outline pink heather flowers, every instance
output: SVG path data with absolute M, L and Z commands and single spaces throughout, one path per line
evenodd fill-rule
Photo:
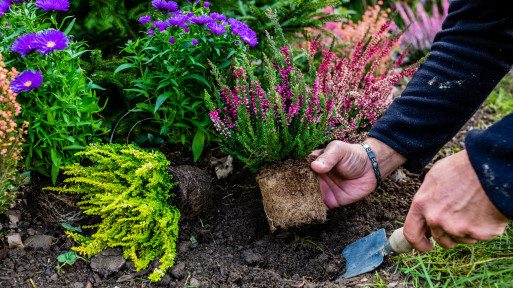
M 252 73 L 252 68 L 246 58 L 244 66 L 237 66 L 233 72 L 236 78 L 234 87 L 230 88 L 221 82 L 217 69 L 212 66 L 220 85 L 219 95 L 212 99 L 206 94 L 207 105 L 211 111 L 209 115 L 216 129 L 225 140 L 225 151 L 240 159 L 254 172 L 264 165 L 271 164 L 288 158 L 301 158 L 307 155 L 330 137 L 329 119 L 332 111 L 333 102 L 325 97 L 317 82 L 312 85 L 306 84 L 304 75 L 293 66 L 288 46 L 279 49 L 275 49 L 276 59 L 272 63 L 264 56 L 269 83 L 267 89 L 262 86 L 259 81 Z
M 317 81 L 324 94 L 334 96 L 334 118 L 331 125 L 337 127 L 333 132 L 332 138 L 348 142 L 358 142 L 362 140 L 376 120 L 380 118 L 392 101 L 391 94 L 394 85 L 403 78 L 414 74 L 419 63 L 408 67 L 399 73 L 395 69 L 401 65 L 406 53 L 401 54 L 391 68 L 379 75 L 375 75 L 375 71 L 385 55 L 389 54 L 390 50 L 400 39 L 401 34 L 390 37 L 386 36 L 390 28 L 391 20 L 388 20 L 367 42 L 359 41 L 350 57 L 342 59 L 337 58 L 331 51 L 324 51 L 324 59 L 318 70 Z M 312 55 L 319 46 L 319 42 L 312 42 Z
M 449 1 L 443 0 L 442 5 L 443 10 L 441 15 L 438 9 L 437 0 L 433 5 L 432 17 L 429 16 L 424 9 L 423 4 L 419 3 L 415 6 L 416 11 L 415 14 L 408 5 L 403 5 L 398 3 L 394 6 L 399 13 L 403 21 L 409 28 L 404 33 L 400 48 L 404 48 L 411 44 L 411 49 L 416 50 L 429 51 L 434 40 L 435 35 L 442 29 L 442 24 L 448 14 Z
M 66 0 L 36 0 L 36 6 L 46 11 L 68 11 L 69 5 L 70 5 L 68 1 Z
M 20 74 L 19 74 L 11 84 L 12 91 L 16 93 L 19 93 L 25 91 L 30 91 L 36 88 L 41 86 L 41 84 L 43 81 L 42 73 L 41 72 L 36 70 L 33 72 L 29 70 L 27 70 Z

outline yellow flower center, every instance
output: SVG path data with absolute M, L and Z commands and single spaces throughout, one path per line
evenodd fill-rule
M 29 87 L 31 86 L 32 82 L 30 81 L 28 81 L 24 83 L 24 86 Z
M 56 44 L 55 42 L 51 41 L 50 41 L 47 43 L 47 47 L 50 48 L 54 47 Z

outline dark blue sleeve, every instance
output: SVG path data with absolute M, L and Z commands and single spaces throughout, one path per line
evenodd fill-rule
M 381 119 L 377 121 L 368 135 L 380 139 L 409 160 L 404 167 L 415 172 L 428 164 L 443 145 L 451 139 L 474 113 L 504 75 L 511 69 L 513 62 L 513 0 L 453 0 L 450 5 L 449 14 L 443 25 L 443 30 L 437 34 L 429 57 L 420 67 L 401 96 L 394 101 Z M 483 148 L 488 142 L 472 145 L 484 133 L 490 139 L 511 139 L 502 146 L 503 151 L 500 157 L 505 157 L 510 164 L 513 158 L 513 142 L 509 131 L 513 131 L 512 120 L 510 118 L 502 120 L 511 125 L 502 124 L 489 131 L 470 133 L 465 145 L 473 148 L 468 151 L 472 164 L 491 199 L 495 203 L 490 186 L 485 184 L 484 171 L 480 171 L 484 164 L 497 173 L 501 171 L 498 156 Z M 512 186 L 513 170 L 501 172 L 505 173 L 499 182 L 493 182 L 494 186 L 508 184 L 508 195 L 513 196 Z M 513 201 L 508 202 L 509 212 L 500 210 L 513 220 Z

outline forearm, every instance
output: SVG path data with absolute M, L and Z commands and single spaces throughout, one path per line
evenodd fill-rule
M 442 146 L 454 136 L 479 107 L 501 78 L 510 70 L 513 63 L 513 15 L 511 11 L 513 2 L 504 0 L 487 1 L 481 0 L 452 0 L 449 15 L 443 26 L 443 31 L 438 34 L 429 57 L 421 66 L 408 85 L 402 96 L 395 100 L 382 118 L 376 122 L 369 135 L 382 141 L 409 160 L 404 166 L 411 170 L 418 170 L 429 163 Z

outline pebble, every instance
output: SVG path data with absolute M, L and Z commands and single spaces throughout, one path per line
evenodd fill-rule
M 251 266 L 255 266 L 263 262 L 264 261 L 263 256 L 257 253 L 249 253 L 245 255 L 244 260 L 246 264 Z
M 337 265 L 331 263 L 329 264 L 328 264 L 324 267 L 326 272 L 329 274 L 334 274 L 338 272 L 339 271 L 339 267 L 338 269 Z
M 72 284 L 71 287 L 72 288 L 84 288 L 84 284 L 80 282 L 76 282 Z
M 186 242 L 181 242 L 178 246 L 178 253 L 186 253 L 189 249 L 189 244 Z
M 57 281 L 58 280 L 58 276 L 55 272 L 50 278 L 51 281 Z
M 39 249 L 48 250 L 51 245 L 53 242 L 53 237 L 49 235 L 35 235 L 30 237 L 25 241 L 26 245 L 24 246 L 28 247 L 32 247 L 35 249 Z
M 101 274 L 105 277 L 115 272 L 118 272 L 125 263 L 127 261 L 124 259 L 122 250 L 118 248 L 109 248 L 97 254 L 91 259 L 90 266 L 92 270 Z
M 173 277 L 179 280 L 184 278 L 186 273 L 185 269 L 186 267 L 184 262 L 177 264 L 172 267 L 170 272 Z
M 191 278 L 190 283 L 189 287 L 190 286 L 195 287 L 199 287 L 200 285 L 200 281 L 195 278 Z
M 28 228 L 27 231 L 27 233 L 31 236 L 35 235 L 37 233 L 36 230 L 35 230 L 32 228 Z
M 52 273 L 51 274 L 51 269 L 49 268 L 47 268 L 44 273 L 44 275 L 50 276 Z
M 10 233 L 7 237 L 8 242 L 9 246 L 10 249 L 19 247 L 20 248 L 24 248 L 24 246 L 21 237 L 19 233 Z
M 159 282 L 162 286 L 167 287 L 168 287 L 172 280 L 170 276 L 166 274 L 167 275 L 165 275 L 161 278 Z

